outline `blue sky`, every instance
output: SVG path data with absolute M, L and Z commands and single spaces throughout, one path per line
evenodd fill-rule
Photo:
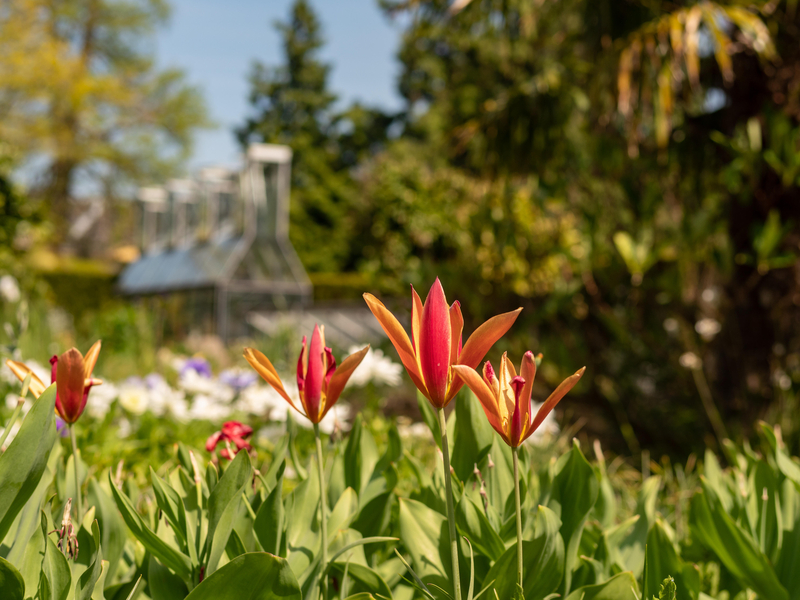
M 239 150 L 231 132 L 232 128 L 242 123 L 248 113 L 247 95 L 249 90 L 247 79 L 253 60 L 257 59 L 266 64 L 277 65 L 283 60 L 280 39 L 272 24 L 277 19 L 286 20 L 292 0 L 172 0 L 172 19 L 157 35 L 157 58 L 161 66 L 179 67 L 185 71 L 190 82 L 202 89 L 217 129 L 200 133 L 196 141 L 194 156 L 189 165 L 190 170 L 210 164 L 238 165 Z M 355 100 L 389 109 L 401 107 L 395 84 L 398 67 L 395 56 L 401 33 L 399 24 L 387 20 L 377 6 L 376 0 L 311 0 L 321 22 L 326 43 L 321 53 L 322 59 L 332 65 L 329 86 L 345 104 Z

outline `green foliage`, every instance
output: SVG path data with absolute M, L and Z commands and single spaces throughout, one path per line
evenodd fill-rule
M 0 499 L 7 498 L 6 525 L 0 545 L 0 585 L 11 599 L 124 600 L 142 592 L 153 600 L 193 600 L 209 598 L 318 599 L 320 577 L 327 581 L 328 600 L 381 598 L 443 600 L 453 593 L 444 475 L 438 462 L 414 457 L 435 448 L 433 436 L 423 443 L 418 437 L 407 453 L 398 430 L 391 426 L 377 439 L 364 419 L 357 418 L 348 437 L 335 436 L 326 442 L 324 468 L 328 510 L 320 514 L 318 465 L 306 447 L 292 448 L 300 438 L 287 434 L 267 451 L 257 444 L 251 453 L 240 451 L 233 461 L 203 463 L 202 452 L 178 442 L 165 465 L 123 469 L 98 478 L 99 467 L 64 453 L 54 434 L 53 387 L 34 402 L 13 442 L 0 457 Z M 732 598 L 744 593 L 772 599 L 791 598 L 799 591 L 796 558 L 800 542 L 800 462 L 786 451 L 780 429 L 761 424 L 763 439 L 758 449 L 726 443 L 726 468 L 712 452 L 705 453 L 700 477 L 664 461 L 647 479 L 626 467 L 618 470 L 590 464 L 576 440 L 554 451 L 520 449 L 523 570 L 522 588 L 518 589 L 512 465 L 496 434 L 490 431 L 484 445 L 466 391 L 447 421 L 455 457 L 462 452 L 478 461 L 463 480 L 455 469 L 450 474 L 460 540 L 458 552 L 466 598 L 591 599 L 694 600 Z M 70 485 L 76 466 L 88 509 L 83 516 L 63 512 L 77 491 Z M 305 479 L 290 471 L 286 458 L 293 455 L 306 472 Z M 322 518 L 328 530 L 327 562 L 322 563 Z M 79 543 L 79 554 L 63 543 L 71 532 Z M 600 503 L 615 503 L 610 513 Z M 600 494 L 605 481 L 610 491 Z

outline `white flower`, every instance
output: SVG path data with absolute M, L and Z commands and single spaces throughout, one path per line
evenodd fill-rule
M 231 406 L 226 403 L 218 401 L 219 399 L 203 394 L 197 394 L 194 398 L 188 415 L 194 420 L 205 420 L 213 422 L 218 422 L 223 421 L 229 417 L 232 411 Z
M 20 300 L 21 295 L 17 280 L 12 275 L 4 275 L 0 277 L 0 295 L 6 302 L 15 303 Z
M 394 362 L 383 354 L 382 350 L 370 348 L 361 363 L 355 370 L 348 381 L 347 385 L 363 386 L 371 382 L 380 385 L 384 385 L 394 387 L 398 386 L 402 381 L 402 365 Z M 352 346 L 348 352 L 352 354 L 361 350 L 360 346 Z
M 136 382 L 129 382 L 121 385 L 119 389 L 119 401 L 121 406 L 127 411 L 135 415 L 139 415 L 143 414 L 148 410 L 150 402 L 149 393 L 146 387 Z
M 236 403 L 236 410 L 252 415 L 259 416 L 268 416 L 275 407 L 287 405 L 286 401 L 270 386 L 255 385 L 251 385 L 242 391 Z
M 129 436 L 132 432 L 132 426 L 129 420 L 125 418 L 121 418 L 118 424 L 117 436 L 120 438 L 125 438 Z
M 112 403 L 119 396 L 119 391 L 115 385 L 109 382 L 105 381 L 102 385 L 97 386 L 93 386 L 91 392 L 88 397 L 86 411 L 92 418 L 102 419 L 107 413 Z
M 189 393 L 206 395 L 227 403 L 231 401 L 235 395 L 235 390 L 216 379 L 207 377 L 194 370 L 188 369 L 181 374 L 178 384 L 180 388 Z
M 560 429 L 555 419 L 555 413 L 551 411 L 536 430 L 525 442 L 539 446 L 543 445 L 552 438 L 558 435 Z M 531 413 L 535 415 L 541 406 L 541 403 L 532 402 Z
M 349 405 L 341 403 L 336 403 L 329 411 L 319 424 L 320 431 L 327 434 L 331 434 L 336 429 L 347 431 L 351 428 L 346 421 L 351 415 L 351 409 Z M 304 428 L 309 429 L 313 428 L 313 423 L 304 416 L 296 412 L 292 414 L 298 425 Z

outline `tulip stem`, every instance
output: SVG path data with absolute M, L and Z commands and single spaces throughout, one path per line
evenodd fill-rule
M 320 584 L 322 600 L 327 600 L 327 569 L 328 565 L 327 554 L 328 544 L 327 539 L 326 492 L 324 476 L 324 467 L 321 438 L 318 423 L 314 423 L 314 428 L 316 443 L 316 448 L 318 467 L 320 495 L 320 515 L 321 547 Z
M 456 533 L 450 464 L 449 451 L 446 427 L 446 421 L 444 409 L 440 408 L 438 411 L 441 436 L 443 458 L 444 476 L 446 491 L 446 503 L 448 518 L 449 534 L 451 545 L 451 554 L 454 585 L 454 600 L 461 600 L 461 587 L 458 557 L 458 540 Z
M 523 549 L 521 505 L 520 492 L 518 456 L 519 451 L 518 447 L 512 447 L 513 459 L 513 465 L 515 489 L 516 519 L 517 545 L 518 571 L 518 583 L 521 589 L 523 586 Z
M 78 525 L 76 529 L 79 529 L 82 522 L 83 515 L 80 484 L 79 469 L 79 462 L 74 422 L 68 426 L 72 449 L 75 485 L 75 500 L 77 521 Z

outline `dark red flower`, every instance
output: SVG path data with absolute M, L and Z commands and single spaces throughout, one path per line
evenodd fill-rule
M 236 447 L 234 454 L 243 449 L 251 450 L 251 445 L 244 439 L 253 434 L 253 429 L 249 426 L 237 421 L 228 421 L 223 424 L 222 429 L 209 437 L 206 443 L 206 451 L 213 452 L 219 443 L 229 442 Z M 229 454 L 227 446 L 220 451 L 220 456 L 231 461 L 233 457 Z

